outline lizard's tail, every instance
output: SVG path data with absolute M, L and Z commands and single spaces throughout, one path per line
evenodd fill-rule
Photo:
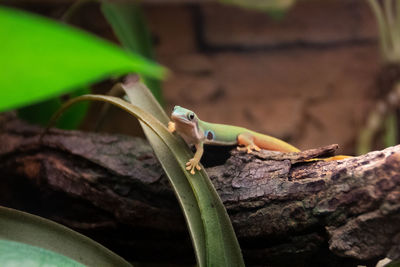
M 352 156 L 342 155 L 338 155 L 334 156 L 326 158 L 315 158 L 307 160 L 306 160 L 307 162 L 316 161 L 334 161 L 341 160 L 349 158 L 352 158 Z
M 300 152 L 300 150 L 294 146 L 277 138 L 267 135 L 255 133 L 254 136 L 254 142 L 259 148 L 269 150 L 284 152 Z
M 274 137 L 267 135 L 256 133 L 254 133 L 254 144 L 258 146 L 259 148 L 269 150 L 284 152 L 300 152 L 300 150 L 292 145 L 288 143 Z M 332 157 L 324 158 L 318 158 L 307 160 L 308 161 L 332 161 L 341 160 L 349 158 L 353 157 L 352 156 L 342 155 L 337 155 Z

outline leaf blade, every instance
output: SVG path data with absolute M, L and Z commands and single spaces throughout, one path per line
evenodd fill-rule
M 20 211 L 0 206 L 0 238 L 43 248 L 66 256 L 88 266 L 132 266 L 120 257 L 96 242 L 66 227 L 46 219 Z
M 53 121 L 66 109 L 77 102 L 90 100 L 107 102 L 123 109 L 140 120 L 155 132 L 172 153 L 178 164 L 177 164 L 186 177 L 190 184 L 193 193 L 197 201 L 203 223 L 206 245 L 206 258 L 198 262 L 200 266 L 220 266 L 233 267 L 238 266 L 243 267 L 244 263 L 239 245 L 231 223 L 227 213 L 217 193 L 203 168 L 202 170 L 193 175 L 189 174 L 185 168 L 185 164 L 191 156 L 191 153 L 186 146 L 182 145 L 181 141 L 169 133 L 165 125 L 148 113 L 137 107 L 119 98 L 109 96 L 95 95 L 85 95 L 71 100 L 64 105 L 53 117 Z
M 195 252 L 196 259 L 199 266 L 206 266 L 206 239 L 200 209 L 197 204 L 197 200 L 187 179 L 185 174 L 180 167 L 178 162 L 170 156 L 171 153 L 167 145 L 146 125 L 142 122 L 140 122 L 146 136 L 169 179 L 182 210 L 187 223 Z M 169 120 L 164 111 L 154 97 L 144 85 L 138 82 L 132 81 L 121 86 L 131 102 L 149 113 L 160 120 L 162 124 L 166 125 Z M 182 141 L 180 145 L 185 146 Z
M 126 3 L 114 2 L 106 0 L 103 0 L 101 4 L 101 10 L 107 20 L 121 43 L 127 50 L 133 53 L 137 53 L 148 59 L 154 60 L 154 53 L 152 48 L 151 35 L 146 25 L 144 16 L 138 3 Z M 144 76 L 143 79 L 145 83 L 159 102 L 163 104 L 161 85 L 159 81 L 150 77 Z
M 0 59 L 1 66 L 5 66 L 0 73 L 0 80 L 3 90 L 0 90 L 0 111 L 47 99 L 113 75 L 121 75 L 131 72 L 141 73 L 156 78 L 162 78 L 165 74 L 165 69 L 139 56 L 127 52 L 110 43 L 77 29 L 50 20 L 39 16 L 8 8 L 0 7 L 0 49 L 2 53 Z
M 85 266 L 69 258 L 57 253 L 42 248 L 29 245 L 23 243 L 4 240 L 0 240 L 0 266 L 23 266 L 27 267 L 32 266 L 52 266 L 75 267 L 85 267 Z

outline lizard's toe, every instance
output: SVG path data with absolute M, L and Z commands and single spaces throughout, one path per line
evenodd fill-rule
M 190 171 L 190 172 L 193 176 L 195 173 L 195 169 L 200 170 L 201 170 L 201 168 L 198 162 L 192 158 L 192 159 L 189 160 L 186 164 L 186 170 Z
M 248 145 L 243 147 L 239 147 L 238 145 L 237 150 L 241 151 L 245 151 L 249 154 L 253 152 L 253 150 L 260 151 L 261 149 L 257 146 L 253 144 Z
M 176 131 L 175 123 L 170 121 L 168 124 L 168 130 L 171 134 L 172 133 Z

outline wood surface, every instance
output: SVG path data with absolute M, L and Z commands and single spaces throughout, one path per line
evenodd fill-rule
M 372 265 L 383 257 L 399 258 L 400 252 L 400 145 L 361 156 L 339 161 L 307 161 L 307 159 L 333 154 L 338 145 L 332 145 L 296 153 L 284 153 L 264 151 L 250 155 L 231 149 L 207 148 L 205 157 L 216 158 L 211 162 L 214 166 L 205 168 L 227 209 L 238 237 L 248 266 L 353 266 L 357 264 Z M 127 259 L 137 261 L 181 263 L 190 263 L 194 261 L 191 244 L 181 212 L 168 181 L 151 148 L 144 139 L 120 135 L 51 129 L 40 141 L 39 136 L 43 129 L 18 120 L 9 114 L 0 117 L 0 204 L 34 213 L 61 223 L 93 238 Z M 209 159 L 205 164 L 211 166 Z

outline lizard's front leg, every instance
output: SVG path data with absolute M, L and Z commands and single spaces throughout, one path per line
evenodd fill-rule
M 186 170 L 189 170 L 192 175 L 196 174 L 195 173 L 195 169 L 200 170 L 201 170 L 201 168 L 199 164 L 201 158 L 204 150 L 203 148 L 203 144 L 202 142 L 198 144 L 195 144 L 196 150 L 196 152 L 193 158 L 189 160 L 186 164 Z

